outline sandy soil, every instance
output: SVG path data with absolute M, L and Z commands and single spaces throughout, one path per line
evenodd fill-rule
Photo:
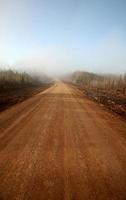
M 0 114 L 0 200 L 126 200 L 126 122 L 111 114 L 95 103 L 85 97 L 79 90 L 67 85 L 63 83 L 58 83 L 43 92 L 21 103 L 16 105 Z

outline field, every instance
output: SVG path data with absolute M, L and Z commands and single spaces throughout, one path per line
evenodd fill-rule
M 126 119 L 126 74 L 122 75 L 101 75 L 85 72 L 74 72 L 70 78 L 70 82 L 74 83 L 77 87 L 81 89 L 88 97 L 97 102 L 100 104 L 104 105 L 109 109 L 113 111 Z
M 26 73 L 22 73 L 12 70 L 1 70 L 0 73 L 0 111 L 4 110 L 9 107 L 19 102 L 21 102 L 34 95 L 46 89 L 50 86 L 51 82 L 51 80 L 45 76 L 44 75 L 41 79 L 35 76 L 30 76 L 30 75 Z

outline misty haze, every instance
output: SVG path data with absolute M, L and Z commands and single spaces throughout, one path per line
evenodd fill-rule
M 0 0 L 0 200 L 126 200 L 126 83 L 126 0 L 73 0 Z

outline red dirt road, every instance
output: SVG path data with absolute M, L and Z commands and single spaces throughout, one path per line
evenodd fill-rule
M 16 105 L 0 114 L 0 200 L 126 200 L 126 123 L 112 114 L 104 110 L 100 106 L 89 100 L 78 90 L 62 83 L 58 83 L 43 92 L 22 103 Z

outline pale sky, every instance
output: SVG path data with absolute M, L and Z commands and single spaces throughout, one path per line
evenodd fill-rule
M 126 0 L 0 0 L 0 63 L 5 63 L 17 68 L 17 69 L 43 71 L 53 73 L 70 72 L 68 71 L 81 70 L 99 72 L 121 73 L 126 72 Z

